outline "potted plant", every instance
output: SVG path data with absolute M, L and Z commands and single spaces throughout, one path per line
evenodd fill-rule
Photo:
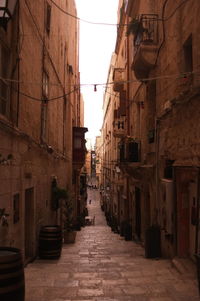
M 139 33 L 137 32 L 141 32 L 143 31 L 143 27 L 140 20 L 137 18 L 133 18 L 129 24 L 128 23 L 127 34 L 126 32 L 127 36 L 131 34 L 136 35 Z
M 74 226 L 73 208 L 73 202 L 71 198 L 70 198 L 66 200 L 65 201 L 63 213 L 63 226 L 64 230 L 63 233 L 64 243 L 74 243 L 75 241 L 76 236 L 76 232 Z

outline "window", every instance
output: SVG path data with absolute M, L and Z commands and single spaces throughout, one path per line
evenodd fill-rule
M 169 160 L 169 159 L 165 161 L 164 174 L 164 178 L 169 179 L 173 179 L 173 166 L 174 160 Z
M 184 71 L 187 72 L 192 72 L 193 70 L 193 52 L 192 39 L 192 35 L 191 35 L 184 44 L 183 48 L 184 54 Z
M 155 129 L 150 130 L 148 132 L 148 136 L 147 134 L 148 138 L 148 143 L 150 144 L 155 142 Z
M 127 152 L 128 160 L 130 162 L 140 162 L 140 143 L 136 142 L 129 142 L 127 146 L 127 150 L 128 154 Z
M 49 36 L 50 31 L 51 19 L 51 7 L 47 2 L 46 9 L 46 31 Z
M 0 114 L 4 115 L 8 117 L 10 113 L 10 91 L 8 82 L 4 81 L 6 80 L 1 79 L 0 82 Z M 9 76 L 9 70 L 10 54 L 8 49 L 1 45 L 0 48 L 0 76 L 3 78 L 8 78 Z
M 72 65 L 68 65 L 68 72 L 72 74 L 73 74 L 73 66 Z

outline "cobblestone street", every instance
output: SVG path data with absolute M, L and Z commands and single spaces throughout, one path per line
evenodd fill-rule
M 172 266 L 171 260 L 162 259 L 158 260 L 152 259 L 146 259 L 144 256 L 144 249 L 138 244 L 132 241 L 126 241 L 118 234 L 113 233 L 106 223 L 103 213 L 100 208 L 98 191 L 92 191 L 88 192 L 88 199 L 92 200 L 88 207 L 90 216 L 95 216 L 95 225 L 85 227 L 78 231 L 75 244 L 63 244 L 62 254 L 59 260 L 36 260 L 25 268 L 26 286 L 26 301 L 70 301 L 74 300 L 81 301 L 157 301 L 195 301 L 199 300 L 198 290 L 196 276 L 193 270 L 184 275 Z

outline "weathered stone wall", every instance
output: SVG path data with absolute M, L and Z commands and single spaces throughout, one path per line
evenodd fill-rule
M 53 177 L 57 177 L 58 187 L 71 189 L 72 181 L 72 117 L 74 121 L 74 125 L 78 126 L 77 109 L 79 93 L 72 93 L 68 96 L 52 100 L 50 99 L 69 93 L 79 81 L 78 66 L 78 56 L 77 25 L 75 20 L 62 13 L 50 2 L 48 3 L 52 6 L 51 15 L 51 24 L 49 38 L 45 30 L 44 25 L 45 1 L 37 0 L 37 2 L 27 1 L 20 3 L 20 21 L 19 25 L 20 33 L 19 73 L 19 96 L 18 127 L 14 127 L 6 117 L 0 115 L 0 153 L 4 159 L 11 153 L 12 157 L 8 162 L 0 164 L 0 208 L 5 208 L 8 215 L 8 226 L 3 226 L 0 222 L 0 244 L 18 247 L 25 251 L 26 240 L 25 233 L 27 222 L 26 211 L 30 219 L 30 244 L 32 249 L 30 256 L 35 256 L 37 252 L 38 231 L 41 225 L 60 223 L 60 212 L 52 211 L 51 200 L 51 184 Z M 45 141 L 41 141 L 41 110 L 42 88 L 42 76 L 44 68 L 49 76 L 49 97 L 47 113 L 47 133 Z M 14 207 L 13 198 L 14 194 L 19 194 L 19 220 L 14 224 Z M 25 196 L 25 191 L 33 187 L 32 214 L 30 214 Z M 60 1 L 55 2 L 64 9 L 75 15 L 76 13 L 74 1 L 68 1 L 68 6 Z M 22 94 L 37 98 L 32 99 Z

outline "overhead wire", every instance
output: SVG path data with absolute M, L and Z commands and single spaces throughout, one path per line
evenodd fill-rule
M 30 15 L 33 22 L 37 31 L 39 38 L 42 43 L 43 47 L 44 45 L 45 50 L 47 53 L 52 66 L 57 78 L 59 82 L 61 87 L 62 87 L 64 93 L 64 88 L 59 76 L 52 58 L 47 47 L 43 38 L 41 34 L 38 26 L 32 13 L 28 2 L 26 1 L 28 0 L 25 0 L 25 3 Z
M 93 24 L 104 25 L 115 25 L 119 26 L 120 24 L 103 23 L 93 22 L 86 20 L 80 18 L 66 11 L 59 6 L 55 1 L 51 0 L 50 0 L 58 9 L 69 16 L 79 20 L 82 21 Z M 161 79 L 172 78 L 176 78 L 186 76 L 187 72 L 183 72 L 183 73 L 171 75 L 167 75 L 148 78 L 140 79 L 140 81 L 146 82 L 148 81 Z M 89 86 L 93 86 L 95 91 L 96 91 L 98 86 L 105 86 L 112 85 L 116 82 L 113 81 L 112 82 L 102 83 L 92 84 L 94 83 L 75 85 L 78 87 Z M 166 18 L 164 18 L 164 14 L 162 14 L 163 18 L 159 20 L 166 21 L 167 21 L 172 17 L 173 17 L 177 10 L 184 4 L 191 0 L 186 0 L 182 2 L 181 2 L 170 15 Z M 44 45 L 44 42 L 42 38 L 36 23 L 32 14 L 29 6 L 26 0 L 25 2 L 27 7 L 35 26 L 38 32 L 40 39 Z M 16 80 L 5 78 L 0 77 L 0 80 L 4 80 L 8 82 L 14 82 L 26 84 L 37 84 L 42 86 L 42 83 L 38 83 L 34 82 L 30 83 L 26 82 L 21 82 Z M 49 101 L 59 99 L 64 97 L 78 90 L 76 88 L 68 93 L 49 99 Z M 21 91 L 17 91 L 21 94 L 27 97 L 28 98 L 41 101 L 41 99 L 25 93 Z M 124 83 L 138 82 L 138 80 L 134 79 L 136 80 L 123 81 L 119 81 L 119 83 L 126 84 Z M 50 87 L 52 85 L 58 85 L 58 86 L 62 85 L 61 83 L 57 84 L 51 83 L 49 83 Z M 20 50 L 21 53 L 22 48 L 22 44 Z M 53 65 L 54 69 L 55 69 L 54 63 Z M 188 74 L 191 74 L 191 72 L 188 72 Z M 166 0 L 165 5 L 168 1 Z M 122 24 L 125 25 L 130 25 L 128 24 Z M 68 86 L 73 86 L 71 85 L 65 85 Z M 48 49 L 46 49 L 47 51 L 48 53 Z M 23 24 L 20 25 L 23 26 Z M 106 93 L 108 93 L 107 90 Z M 23 45 L 23 40 L 22 43 Z
M 62 86 L 64 92 L 64 88 L 61 82 L 58 74 L 51 57 L 43 39 L 37 24 L 32 14 L 31 10 L 29 6 L 29 3 L 25 0 L 25 3 L 38 34 L 40 40 L 44 46 L 48 54 L 50 60 L 52 64 L 54 70 L 57 76 L 59 83 L 60 84 L 49 83 L 52 85 Z M 27 82 L 17 80 L 10 78 L 6 78 L 0 77 L 0 80 L 6 82 L 10 83 L 10 87 L 13 91 L 14 90 L 20 94 L 30 99 L 38 101 L 43 101 L 43 99 L 28 94 L 24 92 L 19 89 L 12 86 L 12 83 L 17 83 L 26 84 L 28 83 Z M 72 85 L 76 87 L 75 88 L 67 93 L 64 93 L 61 95 L 47 99 L 48 102 L 51 101 L 63 98 L 69 95 L 74 92 L 79 90 L 78 85 Z M 22 46 L 24 41 L 24 29 L 23 24 L 21 21 L 22 38 L 21 45 L 18 50 L 18 54 L 20 54 L 22 50 Z M 35 83 L 29 83 L 27 84 L 37 84 L 42 86 L 44 84 L 40 83 Z
M 97 84 L 92 83 L 74 84 L 67 84 L 64 86 L 76 86 L 78 89 L 78 87 L 87 86 L 92 86 L 92 87 L 96 86 L 96 88 L 99 86 L 105 87 L 115 84 L 116 82 L 120 84 L 132 83 L 144 82 L 152 81 L 161 79 L 182 78 L 186 77 L 193 74 L 197 74 L 200 73 L 200 69 L 199 69 L 191 71 L 176 73 L 177 74 L 164 75 L 156 76 L 152 77 L 144 78 L 129 80 L 125 80 L 113 81 L 105 83 L 95 83 Z M 19 81 L 17 80 L 8 78 L 0 77 L 0 81 L 1 80 L 8 82 L 12 82 L 24 84 L 37 85 L 43 85 L 42 83 L 34 82 Z M 53 83 L 49 83 L 50 86 L 59 86 L 59 84 Z
M 129 26 L 129 23 L 125 24 L 115 23 L 114 25 L 113 23 L 97 22 L 86 20 L 76 16 L 68 12 L 61 7 L 53 0 L 48 0 L 57 7 L 60 11 L 69 16 L 80 21 L 91 24 L 95 25 L 112 26 Z M 185 0 L 179 4 L 169 16 L 165 18 L 160 18 L 155 20 L 162 21 L 167 21 L 174 16 L 174 15 L 179 8 L 187 2 L 192 0 Z
M 144 83 L 156 80 L 169 79 L 175 79 L 186 78 L 191 75 L 200 73 L 200 70 L 195 70 L 191 72 L 184 72 L 177 74 L 160 76 L 141 79 L 139 80 Z M 79 90 L 81 86 L 102 86 L 104 87 L 110 85 L 114 85 L 115 81 L 111 82 L 95 84 L 91 83 L 92 84 L 88 84 L 68 85 L 65 86 L 71 86 L 75 87 L 75 88 L 67 93 L 57 96 L 48 99 L 48 101 L 57 100 L 55 99 L 60 99 Z M 42 101 L 42 99 L 25 93 L 25 92 L 20 91 L 16 88 L 13 87 L 11 88 L 18 92 L 22 95 L 33 100 Z M 21 81 L 17 81 L 17 80 L 0 77 L 0 80 L 7 82 L 13 83 L 30 84 L 40 84 L 38 83 L 30 83 Z M 131 83 L 136 82 L 134 83 L 138 83 L 140 82 L 137 79 L 126 81 L 116 81 L 121 84 Z M 116 94 L 110 93 L 106 89 L 105 94 L 110 94 L 116 97 L 120 97 Z M 40 85 L 42 86 L 42 82 Z
M 59 6 L 55 1 L 51 0 L 48 0 L 51 2 L 62 12 L 67 15 L 77 20 L 87 23 L 95 25 L 99 25 L 118 26 L 119 24 L 104 23 L 102 22 L 95 22 L 83 19 L 76 16 L 68 12 Z M 126 26 L 128 25 L 127 23 Z
M 74 89 L 69 92 L 62 95 L 51 98 L 49 98 L 45 101 L 49 102 L 54 100 L 61 99 L 67 96 L 76 91 L 78 91 L 78 89 Z M 11 88 L 20 94 L 24 96 L 33 100 L 39 101 L 43 101 L 43 99 L 32 96 L 25 93 L 21 91 L 18 91 L 18 89 L 16 89 L 13 87 Z

